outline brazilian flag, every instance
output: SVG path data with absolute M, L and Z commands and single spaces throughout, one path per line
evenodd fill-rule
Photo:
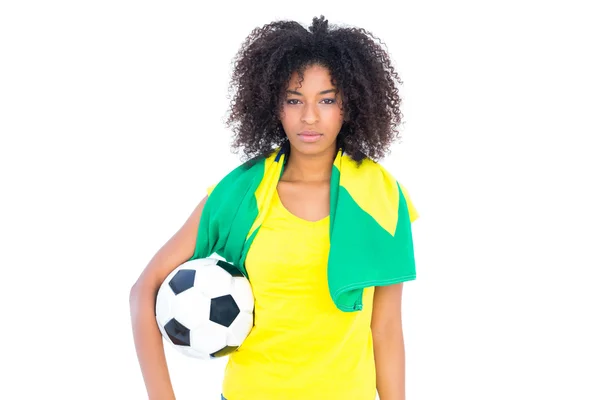
M 362 310 L 362 292 L 365 287 L 389 285 L 415 279 L 416 275 L 411 225 L 407 203 L 399 183 L 379 164 L 367 158 L 360 165 L 339 149 L 332 166 L 330 197 L 330 250 L 328 260 L 328 284 L 331 297 L 338 309 L 348 312 Z M 241 273 L 248 277 L 244 264 L 249 249 L 266 215 L 284 167 L 286 154 L 283 149 L 277 149 L 268 156 L 256 158 L 238 166 L 223 178 L 212 190 L 202 212 L 194 254 L 191 259 L 204 258 L 216 253 L 238 268 Z

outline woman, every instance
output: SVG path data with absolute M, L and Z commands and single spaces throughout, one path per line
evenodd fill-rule
M 251 282 L 255 299 L 255 325 L 241 347 L 229 356 L 223 384 L 224 400 L 285 399 L 341 399 L 374 400 L 377 391 L 381 400 L 405 399 L 405 358 L 401 314 L 402 282 L 415 279 L 410 225 L 418 216 L 405 191 L 375 160 L 385 155 L 398 134 L 395 128 L 401 121 L 400 99 L 396 85 L 401 83 L 386 52 L 366 30 L 355 28 L 331 28 L 323 17 L 314 19 L 308 30 L 293 21 L 277 21 L 251 32 L 237 55 L 232 82 L 235 91 L 227 123 L 235 133 L 233 146 L 251 160 L 248 166 L 264 163 L 264 176 L 277 176 L 272 183 L 265 178 L 249 192 L 261 218 L 246 253 L 232 255 Z M 199 204 L 178 232 L 157 252 L 131 289 L 130 302 L 136 351 L 150 399 L 174 399 L 161 337 L 154 318 L 154 303 L 157 289 L 169 273 L 185 261 L 219 251 L 204 232 L 207 224 L 219 223 L 208 210 L 226 201 L 241 201 L 233 191 L 242 182 L 221 180 Z M 258 193 L 269 193 L 258 200 Z

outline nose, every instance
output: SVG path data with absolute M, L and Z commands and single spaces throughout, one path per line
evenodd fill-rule
M 302 122 L 306 124 L 307 125 L 312 125 L 318 122 L 319 118 L 318 109 L 316 106 L 312 105 L 308 102 L 303 109 L 302 115 L 301 118 Z

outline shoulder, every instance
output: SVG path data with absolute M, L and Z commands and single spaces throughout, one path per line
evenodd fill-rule
M 410 221 L 413 222 L 419 218 L 419 212 L 418 212 L 407 188 L 390 170 L 381 163 L 370 158 L 365 158 L 358 168 L 366 170 L 368 169 L 375 170 L 379 173 L 383 175 L 385 180 L 389 182 L 393 182 L 393 185 L 397 185 L 399 190 L 406 202 L 409 215 Z
M 273 151 L 267 154 L 256 156 L 240 164 L 225 174 L 222 178 L 215 182 L 206 189 L 207 194 L 209 197 L 218 186 L 221 189 L 229 190 L 232 188 L 236 188 L 245 187 L 249 184 L 256 181 L 256 176 L 264 174 L 265 161 L 273 157 Z

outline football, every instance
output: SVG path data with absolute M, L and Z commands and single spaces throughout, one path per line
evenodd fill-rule
M 227 356 L 240 346 L 252 329 L 254 321 L 254 299 L 249 281 L 232 265 L 223 260 L 215 258 L 202 258 L 185 262 L 173 270 L 162 283 L 157 293 L 155 313 L 157 323 L 163 338 L 179 352 L 190 357 L 207 360 Z

